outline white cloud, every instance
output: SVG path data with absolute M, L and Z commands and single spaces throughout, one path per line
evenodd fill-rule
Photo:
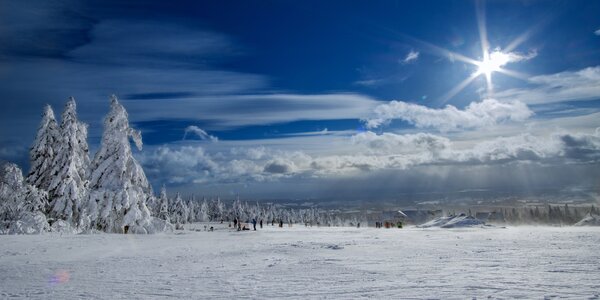
M 355 82 L 355 84 L 368 87 L 373 87 L 381 84 L 381 83 L 385 81 L 382 79 L 369 79 L 365 80 L 360 80 Z
M 384 133 L 379 135 L 369 131 L 354 135 L 351 140 L 356 145 L 361 145 L 366 146 L 369 151 L 378 154 L 404 154 L 428 152 L 433 153 L 437 153 L 446 149 L 449 148 L 450 140 L 447 138 L 427 133 L 403 134 Z
M 264 172 L 269 173 L 278 174 L 282 174 L 291 173 L 294 171 L 295 167 L 293 163 L 289 161 L 287 161 L 280 159 L 276 159 L 278 160 L 273 160 L 268 162 L 265 166 L 264 168 Z
M 381 104 L 374 109 L 374 117 L 367 119 L 366 122 L 368 128 L 376 128 L 385 124 L 394 119 L 399 119 L 414 125 L 419 128 L 431 128 L 443 131 L 451 131 L 465 129 L 472 129 L 495 125 L 505 121 L 523 121 L 529 118 L 533 113 L 524 103 L 517 101 L 505 101 L 501 102 L 493 99 L 487 99 L 480 102 L 473 102 L 462 110 L 450 105 L 440 109 L 429 108 L 425 106 L 398 101 L 392 101 L 386 104 Z
M 380 102 L 363 95 L 348 93 L 310 95 L 288 94 L 236 95 L 224 95 L 200 96 L 181 99 L 162 99 L 128 100 L 123 101 L 133 122 L 170 119 L 181 120 L 200 120 L 211 123 L 211 128 L 226 128 L 251 125 L 271 124 L 281 122 L 291 122 L 301 120 L 324 120 L 357 119 L 365 118 L 372 109 Z M 152 110 L 146 109 L 151 106 Z
M 415 61 L 419 58 L 420 54 L 420 52 L 412 50 L 411 50 L 401 62 L 404 64 L 410 63 Z
M 598 36 L 600 36 L 600 29 L 599 29 L 595 31 L 594 34 Z
M 302 181 L 307 178 L 332 178 L 359 175 L 379 170 L 405 170 L 422 166 L 438 165 L 443 166 L 487 166 L 535 162 L 552 165 L 566 165 L 570 162 L 585 163 L 600 163 L 600 132 L 589 134 L 565 132 L 543 136 L 536 136 L 527 133 L 475 142 L 468 146 L 437 135 L 423 133 L 411 134 L 403 134 L 363 132 L 355 135 L 337 149 L 311 154 L 300 151 L 282 150 L 272 147 L 235 147 L 227 151 L 208 151 L 202 146 L 183 145 L 162 146 L 141 156 L 140 160 L 150 176 L 162 182 L 175 183 L 226 183 L 267 182 L 284 178 Z M 232 145 L 219 145 L 222 150 Z M 350 150 L 348 154 L 344 154 L 340 149 Z M 203 144 L 207 146 L 215 144 Z
M 500 51 L 500 48 L 490 53 L 490 59 L 499 61 L 500 66 L 510 63 L 525 61 L 535 58 L 538 55 L 537 50 L 533 50 L 526 54 L 524 54 L 517 52 L 511 52 L 505 53 Z
M 205 140 L 209 140 L 213 142 L 219 141 L 218 140 L 218 138 L 209 134 L 205 131 L 197 126 L 192 125 L 187 127 L 186 127 L 184 131 L 184 135 L 183 139 L 185 140 L 189 132 L 190 133 L 197 135 L 200 139 Z
M 534 86 L 525 88 L 517 88 L 496 92 L 494 98 L 505 100 L 518 101 L 529 104 L 543 104 L 567 101 L 594 100 L 600 98 L 600 65 L 594 67 L 590 67 L 576 71 L 568 71 L 547 75 L 541 75 L 530 77 L 529 82 Z

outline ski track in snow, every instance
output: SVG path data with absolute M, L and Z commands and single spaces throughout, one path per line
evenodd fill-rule
M 600 229 L 565 227 L 561 228 L 539 227 L 444 229 L 306 228 L 302 226 L 279 228 L 268 226 L 261 231 L 237 232 L 217 226 L 216 232 L 177 231 L 171 234 L 143 235 L 98 234 L 92 235 L 62 235 L 58 234 L 7 236 L 0 236 L 0 298 L 73 299 L 81 298 L 96 299 L 200 298 L 208 299 L 257 298 L 319 299 L 340 298 L 418 299 L 427 298 L 457 299 L 478 298 L 543 298 L 564 297 L 580 299 L 598 299 L 600 292 Z M 200 228 L 204 225 L 195 224 L 187 227 Z

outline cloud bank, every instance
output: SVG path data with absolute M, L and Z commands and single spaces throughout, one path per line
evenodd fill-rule
M 523 103 L 519 101 L 505 101 L 501 102 L 493 99 L 487 99 L 480 102 L 473 102 L 462 110 L 450 105 L 440 109 L 435 109 L 420 105 L 399 101 L 392 101 L 386 104 L 382 104 L 376 107 L 374 111 L 375 116 L 366 120 L 366 124 L 368 128 L 376 128 L 386 124 L 395 119 L 400 119 L 419 128 L 429 128 L 438 130 L 443 132 L 467 129 L 474 129 L 497 124 L 508 121 L 520 122 L 525 120 L 532 116 L 533 112 Z
M 311 154 L 301 151 L 279 150 L 272 147 L 247 147 L 227 146 L 208 152 L 200 145 L 161 146 L 152 151 L 141 154 L 140 159 L 150 175 L 158 177 L 159 181 L 171 183 L 262 182 L 291 178 L 330 178 L 350 176 L 383 170 L 405 170 L 422 166 L 469 167 L 535 163 L 543 165 L 600 164 L 600 133 L 578 134 L 564 132 L 541 137 L 532 135 L 527 133 L 477 142 L 467 146 L 444 137 L 428 133 L 406 134 L 383 133 L 379 134 L 368 131 L 353 136 L 345 143 L 337 146 L 351 151 L 349 154 L 332 154 L 326 151 Z

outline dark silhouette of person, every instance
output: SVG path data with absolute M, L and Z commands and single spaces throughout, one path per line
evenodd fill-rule
M 257 222 L 255 218 L 253 218 L 252 221 L 253 226 L 253 230 L 256 231 L 256 226 Z
M 263 221 L 264 220 L 260 219 L 260 224 L 259 222 L 260 225 L 261 230 L 263 227 Z

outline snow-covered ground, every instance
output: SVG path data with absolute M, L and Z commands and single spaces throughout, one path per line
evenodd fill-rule
M 267 226 L 263 231 L 235 232 L 218 226 L 215 232 L 179 231 L 175 233 L 150 235 L 122 235 L 116 234 L 70 235 L 51 234 L 39 235 L 0 236 L 0 298 L 72 299 L 76 298 L 141 299 L 166 297 L 206 299 L 223 298 L 376 298 L 382 299 L 433 298 L 537 298 L 563 296 L 579 299 L 598 298 L 600 291 L 600 228 L 576 227 L 551 228 L 546 227 L 444 229 L 307 228 L 300 226 L 279 228 Z

